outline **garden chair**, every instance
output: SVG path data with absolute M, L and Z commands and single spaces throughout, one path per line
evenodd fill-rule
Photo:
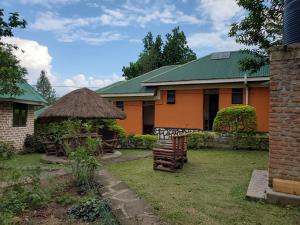
M 187 162 L 186 140 L 186 136 L 174 136 L 171 138 L 171 142 L 168 142 L 158 147 L 153 149 L 153 169 L 156 170 L 161 170 L 166 171 L 173 172 L 177 169 L 181 169 L 183 166 L 184 162 Z
M 117 133 L 113 131 L 107 131 L 107 130 L 102 132 L 102 148 L 104 153 L 113 153 L 118 146 L 119 142 L 119 140 L 117 136 Z

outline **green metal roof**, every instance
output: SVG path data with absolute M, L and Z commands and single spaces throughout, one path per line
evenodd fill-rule
M 42 105 L 46 103 L 46 100 L 30 85 L 25 81 L 23 83 L 19 83 L 18 85 L 23 91 L 23 93 L 21 95 L 17 96 L 4 95 L 0 95 L 0 101 L 3 100 L 16 101 L 20 101 L 25 102 L 29 104 L 33 104 Z
M 46 106 L 38 110 L 34 111 L 34 117 L 35 119 L 39 117 L 38 116 L 48 108 L 51 106 Z
M 217 53 L 213 53 L 204 57 L 182 65 L 157 76 L 152 77 L 144 81 L 144 85 L 147 85 L 147 83 L 172 82 L 177 81 L 206 80 L 219 79 L 224 79 L 243 78 L 246 73 L 248 77 L 269 77 L 269 66 L 267 65 L 263 67 L 256 73 L 250 74 L 249 72 L 241 71 L 239 62 L 240 60 L 250 56 L 250 57 L 254 57 L 252 55 L 245 53 L 241 51 L 233 51 L 231 52 Z M 212 58 L 219 58 L 220 59 L 214 59 Z
M 106 87 L 97 90 L 96 92 L 100 94 L 131 94 L 150 93 L 155 93 L 155 89 L 153 88 L 144 87 L 140 84 L 144 81 L 165 72 L 177 67 L 177 66 L 172 65 L 170 66 L 164 66 L 134 78 L 130 80 L 122 81 L 118 82 Z

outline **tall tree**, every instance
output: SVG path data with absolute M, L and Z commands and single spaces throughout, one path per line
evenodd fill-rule
M 187 44 L 186 36 L 185 35 L 183 31 L 180 31 L 179 27 L 175 27 L 172 31 L 172 33 L 168 33 L 166 36 L 167 41 L 166 42 L 164 47 L 163 52 L 164 65 L 183 64 L 196 59 L 196 54 L 191 50 Z
M 180 64 L 188 62 L 192 60 L 196 59 L 196 55 L 187 45 L 186 36 L 185 38 L 184 32 L 180 31 L 178 26 L 173 29 L 171 34 L 166 34 L 166 43 L 164 44 L 162 39 L 160 35 L 156 36 L 155 41 L 151 32 L 148 33 L 143 40 L 144 48 L 137 61 L 135 62 L 130 62 L 129 66 L 122 68 L 123 76 L 127 79 L 131 79 L 145 73 L 158 68 L 165 65 Z
M 26 28 L 26 21 L 21 19 L 20 18 L 18 13 L 10 13 L 7 21 L 5 21 L 4 14 L 4 10 L 0 8 L 0 94 L 16 95 L 20 95 L 22 92 L 18 84 L 24 82 L 24 78 L 27 73 L 26 69 L 20 66 L 20 62 L 13 53 L 13 49 L 14 50 L 18 48 L 15 46 L 3 43 L 3 37 L 13 37 L 13 32 L 12 32 L 14 28 Z
M 54 103 L 56 98 L 55 89 L 53 89 L 49 80 L 47 76 L 46 77 L 46 73 L 43 69 L 37 82 L 36 88 L 39 93 L 44 97 L 48 104 L 49 105 L 53 104 Z
M 283 29 L 283 10 L 284 0 L 236 0 L 238 5 L 243 8 L 248 12 L 247 16 L 243 18 L 240 22 L 232 24 L 230 29 L 229 36 L 235 38 L 236 42 L 250 47 L 245 50 L 254 54 L 257 57 L 248 58 L 241 61 L 241 69 L 245 71 L 250 70 L 251 72 L 255 72 L 268 63 L 269 63 L 269 47 L 278 45 L 282 43 Z

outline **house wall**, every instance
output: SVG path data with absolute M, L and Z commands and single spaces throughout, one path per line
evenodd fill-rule
M 25 139 L 27 134 L 33 134 L 34 132 L 34 110 L 33 106 L 29 105 L 28 106 L 28 111 L 26 127 L 13 127 L 13 103 L 11 102 L 0 102 L 0 141 L 2 141 L 12 143 L 17 150 L 22 150 L 24 142 Z
M 129 134 L 142 134 L 143 132 L 143 102 L 141 101 L 124 101 L 124 110 L 126 114 L 126 119 L 124 120 L 118 120 L 120 125 L 120 126 L 124 128 L 126 133 Z
M 161 100 L 156 101 L 155 108 L 155 127 L 180 128 L 194 128 L 203 129 L 203 90 L 176 90 L 176 104 L 167 104 L 167 91 L 162 89 L 161 94 Z
M 176 90 L 176 104 L 167 104 L 167 90 L 161 90 L 161 94 L 160 99 L 155 101 L 155 123 L 156 133 L 168 133 L 172 134 L 178 132 L 171 128 L 176 128 L 196 130 L 203 130 L 203 106 L 204 100 L 203 93 L 203 89 L 196 89 L 192 90 Z M 269 88 L 261 87 L 249 87 L 249 104 L 256 108 L 258 120 L 258 131 L 267 132 L 269 128 Z M 124 110 L 128 118 L 120 122 L 120 125 L 125 129 L 127 133 L 134 133 L 141 134 L 143 131 L 143 113 L 142 107 L 143 103 L 140 99 L 136 101 L 124 101 Z M 226 107 L 233 106 L 232 101 L 232 88 L 219 88 L 219 109 Z M 246 94 L 244 89 L 243 104 L 246 104 Z

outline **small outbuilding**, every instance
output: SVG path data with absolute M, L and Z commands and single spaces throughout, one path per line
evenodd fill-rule
M 45 105 L 46 101 L 36 90 L 25 81 L 19 84 L 19 86 L 23 92 L 21 95 L 17 96 L 4 95 L 0 95 L 0 141 L 5 142 L 11 143 L 17 150 L 21 150 L 23 148 L 24 140 L 28 134 L 33 134 L 34 130 L 34 111 L 36 106 L 40 106 Z

